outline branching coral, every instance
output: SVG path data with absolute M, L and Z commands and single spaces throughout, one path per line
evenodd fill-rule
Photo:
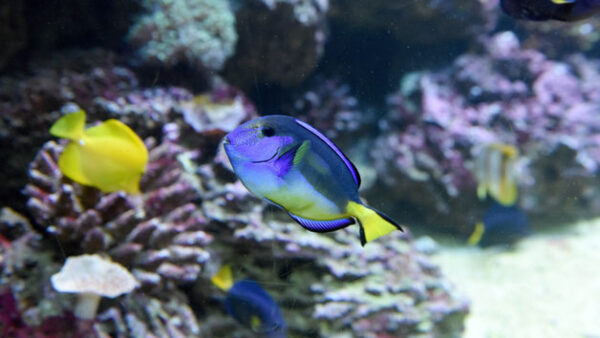
M 24 191 L 29 197 L 28 206 L 40 226 L 46 226 L 46 231 L 56 236 L 68 255 L 99 252 L 108 252 L 117 261 L 132 269 L 143 286 L 156 287 L 165 279 L 180 282 L 192 282 L 201 270 L 201 265 L 209 259 L 209 253 L 201 248 L 211 242 L 211 236 L 202 231 L 205 221 L 203 215 L 199 214 L 192 202 L 197 198 L 196 182 L 185 173 L 177 157 L 194 156 L 169 142 L 156 146 L 151 145 L 149 167 L 139 184 L 144 196 L 131 196 L 119 192 L 104 194 L 93 188 L 84 187 L 70 181 L 62 175 L 57 165 L 57 158 L 63 146 L 51 141 L 45 145 L 31 165 L 31 182 Z

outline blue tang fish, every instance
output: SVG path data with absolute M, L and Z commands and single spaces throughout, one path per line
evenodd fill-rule
M 307 230 L 315 232 L 327 232 L 337 230 L 359 221 L 361 245 L 398 229 L 402 230 L 399 225 L 383 214 L 367 206 L 360 200 L 358 192 L 360 177 L 356 168 L 335 144 L 320 132 L 306 123 L 290 116 L 272 115 L 254 119 L 241 125 L 226 136 L 224 142 L 226 152 L 236 174 L 249 191 L 255 195 L 285 210 L 297 222 Z
M 257 282 L 250 280 L 243 280 L 233 283 L 231 268 L 229 265 L 225 265 L 216 275 L 211 278 L 212 282 L 218 287 L 227 293 L 225 300 L 225 308 L 228 314 L 230 315 L 240 323 L 265 337 L 274 338 L 279 338 L 286 337 L 287 326 L 283 316 L 279 307 L 271 297 Z
M 476 244 L 481 247 L 487 247 L 497 245 L 512 245 L 518 240 L 530 234 L 531 231 L 528 217 L 521 209 L 514 205 L 510 206 L 505 206 L 495 202 L 485 213 L 483 217 L 483 221 L 476 224 L 475 229 L 473 233 L 468 240 L 469 244 L 474 245 Z
M 548 20 L 571 21 L 575 21 L 588 18 L 600 12 L 600 0 L 501 0 L 501 6 L 506 13 L 518 19 L 524 19 L 538 21 Z

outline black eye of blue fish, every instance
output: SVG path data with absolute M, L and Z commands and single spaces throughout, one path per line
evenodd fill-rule
M 262 130 L 262 134 L 267 137 L 270 137 L 275 135 L 275 130 L 271 127 L 264 127 Z

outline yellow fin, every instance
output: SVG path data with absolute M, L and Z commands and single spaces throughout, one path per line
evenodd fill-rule
M 82 136 L 85 125 L 86 114 L 83 110 L 79 110 L 79 111 L 65 115 L 58 120 L 52 125 L 50 129 L 50 133 L 54 136 L 74 140 L 79 140 Z
M 230 265 L 224 265 L 215 275 L 210 278 L 213 284 L 222 290 L 226 292 L 230 289 L 233 285 L 232 271 Z
M 516 183 L 511 181 L 502 182 L 501 190 L 499 195 L 497 197 L 497 201 L 503 205 L 508 206 L 515 204 L 518 195 Z
M 575 2 L 574 0 L 551 0 L 553 3 L 558 4 L 567 4 Z
M 355 217 L 359 220 L 361 227 L 361 243 L 363 246 L 367 243 L 382 236 L 386 235 L 395 230 L 402 230 L 401 227 L 385 216 L 378 212 L 362 204 L 350 201 L 347 206 L 347 211 L 351 216 Z
M 305 156 L 310 147 L 310 141 L 306 139 L 300 146 L 297 150 L 294 156 L 293 163 L 294 166 L 298 165 L 298 164 Z
M 473 232 L 468 239 L 467 242 L 470 245 L 476 245 L 481 239 L 485 230 L 484 224 L 481 222 L 477 222 L 475 226 L 475 228 Z
M 485 185 L 483 184 L 479 184 L 477 187 L 477 195 L 480 201 L 481 200 L 485 200 L 485 199 L 487 195 L 487 189 Z
M 262 323 L 259 317 L 255 315 L 251 317 L 250 324 L 252 330 L 254 331 L 258 331 L 260 328 L 262 324 Z
M 60 156 L 58 164 L 60 169 L 64 175 L 76 182 L 86 185 L 94 185 L 85 175 L 82 169 L 81 153 L 82 149 L 81 145 L 76 141 L 67 145 Z

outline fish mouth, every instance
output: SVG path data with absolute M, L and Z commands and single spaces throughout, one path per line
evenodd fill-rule
M 277 149 L 271 157 L 267 159 L 263 160 L 251 161 L 253 163 L 261 163 L 268 162 L 272 160 L 278 155 L 280 148 L 277 148 Z

